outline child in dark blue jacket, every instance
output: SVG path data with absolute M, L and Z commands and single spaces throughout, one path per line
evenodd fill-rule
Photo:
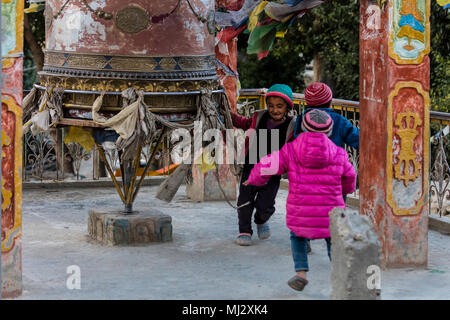
M 338 147 L 344 147 L 344 144 L 348 145 L 358 150 L 359 150 L 359 129 L 351 124 L 350 121 L 341 115 L 335 112 L 331 109 L 332 95 L 332 91 L 326 84 L 318 82 L 314 82 L 307 87 L 304 94 L 307 106 L 305 112 L 317 108 L 326 112 L 330 115 L 334 123 L 330 138 Z M 302 121 L 303 115 L 299 115 L 297 118 L 294 133 L 295 138 L 302 132 Z

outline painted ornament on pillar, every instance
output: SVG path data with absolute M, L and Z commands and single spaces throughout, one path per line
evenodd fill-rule
M 22 291 L 21 235 L 22 225 L 22 181 L 21 177 L 22 163 L 22 110 L 21 106 L 22 97 L 23 37 L 23 26 L 24 0 L 2 0 L 1 24 L 2 58 L 2 72 L 1 121 L 2 125 L 1 140 L 2 151 L 1 156 L 2 173 L 1 190 L 2 201 L 1 228 L 1 250 L 2 272 L 1 295 L 5 298 L 17 297 Z
M 388 187 L 387 193 L 388 203 L 391 207 L 395 215 L 411 215 L 420 214 L 424 205 L 427 201 L 428 183 L 426 178 L 428 174 L 429 140 L 429 99 L 428 94 L 418 82 L 398 82 L 395 88 L 389 95 L 388 108 L 388 144 L 387 166 L 386 170 Z
M 1 42 L 2 44 L 1 49 L 1 53 L 2 57 L 8 56 L 9 53 L 15 49 L 16 45 L 16 22 L 15 24 L 16 18 L 16 2 L 10 2 L 2 0 L 2 9 L 1 32 Z
M 394 167 L 395 169 L 395 178 L 404 181 L 404 185 L 408 186 L 409 182 L 416 180 L 420 173 L 421 168 L 417 160 L 417 156 L 414 144 L 415 139 L 419 134 L 418 128 L 423 124 L 418 114 L 408 109 L 406 112 L 398 113 L 395 122 L 395 127 L 399 127 L 396 132 L 400 139 L 400 151 L 397 157 L 397 162 Z
M 21 125 L 22 109 L 15 99 L 9 95 L 2 95 L 2 135 L 1 140 L 2 150 L 1 154 L 2 160 L 2 181 L 1 185 L 2 207 L 2 253 L 4 254 L 12 250 L 15 246 L 15 241 L 21 234 L 21 189 L 22 187 L 20 170 L 22 165 L 22 140 L 15 137 L 21 137 L 22 129 Z
M 23 41 L 23 14 L 24 0 L 2 0 L 1 5 L 2 6 L 1 10 L 2 14 L 0 38 L 1 42 L 2 68 L 5 69 L 11 67 L 14 62 L 13 58 L 16 58 L 22 55 Z
M 389 54 L 398 64 L 418 64 L 422 62 L 424 56 L 429 53 L 429 40 L 430 36 L 429 13 L 429 0 L 395 0 L 393 3 L 393 13 L 391 31 L 391 35 L 389 45 Z
M 450 7 L 450 0 L 437 0 L 437 3 L 445 9 L 449 9 Z

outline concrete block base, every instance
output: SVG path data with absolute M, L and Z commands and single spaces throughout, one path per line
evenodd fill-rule
M 330 230 L 332 242 L 331 251 L 331 273 L 332 287 L 331 300 L 379 300 L 381 292 L 381 249 L 378 237 L 374 230 L 373 224 L 369 217 L 359 214 L 359 212 L 341 208 L 334 208 L 330 213 Z
M 172 241 L 172 220 L 170 216 L 164 214 L 159 211 L 151 209 L 137 210 L 133 214 L 125 215 L 119 210 L 112 211 L 110 210 L 89 210 L 88 229 L 89 236 L 93 239 L 104 245 L 110 246 L 131 245 L 140 245 L 155 242 L 163 242 Z

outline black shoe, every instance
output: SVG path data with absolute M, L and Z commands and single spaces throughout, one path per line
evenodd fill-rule
M 306 240 L 307 242 L 306 241 L 307 245 L 307 251 L 306 249 L 307 254 L 311 253 L 312 249 L 311 251 L 310 240 L 309 239 Z

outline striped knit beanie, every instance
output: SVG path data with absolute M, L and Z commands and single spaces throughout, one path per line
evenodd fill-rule
M 301 127 L 303 132 L 315 132 L 324 133 L 328 136 L 331 136 L 333 124 L 332 118 L 325 112 L 321 110 L 317 109 L 313 109 L 304 114 Z
M 266 102 L 269 97 L 279 97 L 283 99 L 287 103 L 288 107 L 289 108 L 293 108 L 294 104 L 293 103 L 293 95 L 292 90 L 289 85 L 281 84 L 273 84 L 268 90 L 265 96 Z
M 312 83 L 306 88 L 304 96 L 305 96 L 306 104 L 309 106 L 320 106 L 325 104 L 332 100 L 332 92 L 330 88 L 326 84 L 319 82 L 316 82 Z

